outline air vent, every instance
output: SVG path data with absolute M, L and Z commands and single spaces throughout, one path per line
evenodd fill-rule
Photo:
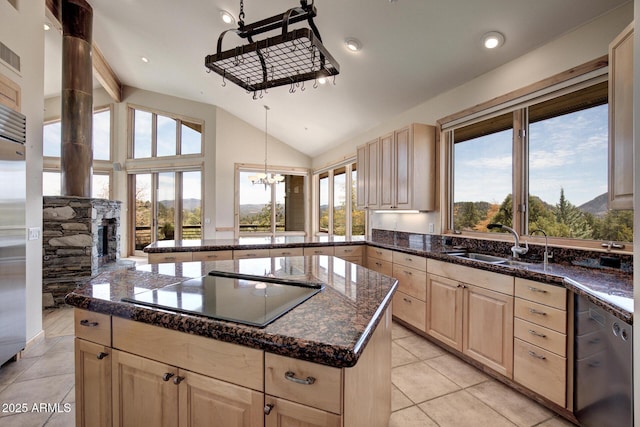
M 26 142 L 26 117 L 23 115 L 1 104 L 0 105 L 0 139 L 6 139 L 23 144 Z
M 0 41 L 0 59 L 1 59 L 13 68 L 18 71 L 20 71 L 20 57 L 13 51 Z

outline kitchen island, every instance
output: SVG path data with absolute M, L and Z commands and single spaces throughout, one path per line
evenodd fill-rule
M 390 303 L 397 286 L 397 280 L 329 255 L 147 265 L 137 269 L 105 272 L 67 296 L 66 302 L 76 308 L 76 387 L 77 425 L 211 425 L 212 420 L 221 420 L 215 425 L 278 426 L 293 422 L 297 425 L 386 426 L 390 415 L 391 325 Z M 260 276 L 270 281 L 303 279 L 311 283 L 322 283 L 323 289 L 264 327 L 259 327 L 123 301 L 156 289 L 156 303 L 167 297 L 160 291 L 189 279 L 207 276 L 212 271 L 225 275 L 243 274 L 244 280 L 239 286 L 255 283 L 256 291 L 260 291 Z M 184 294 L 181 299 L 198 298 L 197 294 Z M 202 300 L 203 305 L 216 303 Z

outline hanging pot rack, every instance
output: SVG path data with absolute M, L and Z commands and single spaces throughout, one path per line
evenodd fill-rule
M 205 57 L 205 68 L 222 76 L 225 87 L 227 79 L 254 94 L 254 98 L 271 88 L 286 85 L 290 86 L 289 92 L 293 93 L 301 83 L 303 91 L 305 81 L 331 77 L 339 74 L 339 64 L 323 45 L 319 32 L 313 20 L 317 13 L 313 0 L 308 4 L 307 0 L 300 0 L 300 7 L 292 8 L 281 14 L 270 17 L 254 23 L 245 25 L 244 21 L 243 0 L 240 1 L 239 25 L 237 29 L 230 29 L 222 32 L 218 38 L 216 53 Z M 227 32 L 232 32 L 249 42 L 222 52 L 222 42 Z M 280 34 L 256 42 L 252 37 L 281 28 Z M 289 29 L 289 25 L 304 21 L 308 22 L 310 28 Z

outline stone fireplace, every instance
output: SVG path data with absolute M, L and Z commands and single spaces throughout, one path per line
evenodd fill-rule
M 62 303 L 65 295 L 74 289 L 77 285 L 98 274 L 101 270 L 116 266 L 119 260 L 121 201 L 65 196 L 44 196 L 43 201 L 43 306 L 55 306 Z

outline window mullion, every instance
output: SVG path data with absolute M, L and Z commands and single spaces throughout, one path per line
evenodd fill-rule
M 513 227 L 519 234 L 524 234 L 526 229 L 528 205 L 526 188 L 527 188 L 525 171 L 526 167 L 526 156 L 525 158 L 527 136 L 525 119 L 526 113 L 526 109 L 519 109 L 514 111 L 513 116 L 513 211 Z

